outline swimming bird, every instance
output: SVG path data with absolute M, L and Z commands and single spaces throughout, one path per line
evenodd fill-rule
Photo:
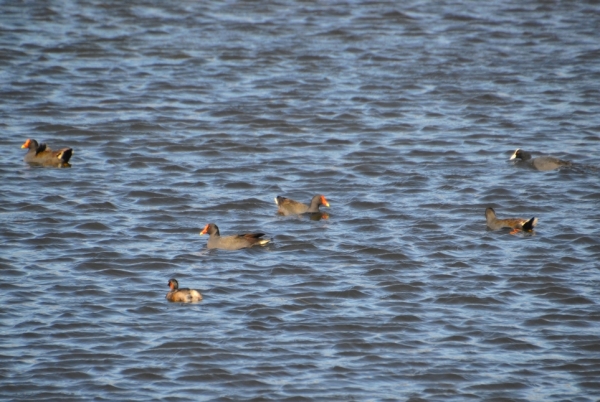
M 172 291 L 167 292 L 166 299 L 171 302 L 180 302 L 187 303 L 196 302 L 202 300 L 201 294 L 196 290 L 187 288 L 179 289 L 179 285 L 177 280 L 174 277 L 168 280 L 168 285 Z
M 511 157 L 510 160 L 518 159 L 530 166 L 540 171 L 546 171 L 553 170 L 559 168 L 563 166 L 572 166 L 572 163 L 570 161 L 566 161 L 550 156 L 540 156 L 533 159 L 530 153 L 523 150 L 517 148 Z
M 265 233 L 250 233 L 225 236 L 221 237 L 218 226 L 213 223 L 208 223 L 200 233 L 200 235 L 209 234 L 209 238 L 207 244 L 207 249 L 215 249 L 236 250 L 251 247 L 257 245 L 264 246 L 271 241 L 267 239 L 260 239 Z
M 311 201 L 310 206 L 300 202 L 287 198 L 280 196 L 275 197 L 275 202 L 278 207 L 278 213 L 285 216 L 302 214 L 309 213 L 321 213 L 319 207 L 322 205 L 326 207 L 330 206 L 326 198 L 322 195 L 315 195 Z
M 27 139 L 25 143 L 20 147 L 24 149 L 27 148 L 29 149 L 23 160 L 28 163 L 38 165 L 50 167 L 70 167 L 69 160 L 73 153 L 72 149 L 67 147 L 56 151 L 51 150 L 45 143 L 39 144 L 35 139 Z
M 511 234 L 514 234 L 521 230 L 527 232 L 533 231 L 533 227 L 537 225 L 538 219 L 534 217 L 528 220 L 521 218 L 516 218 L 498 219 L 495 212 L 493 208 L 490 207 L 485 210 L 485 214 L 488 227 L 493 230 L 497 230 L 503 228 L 512 228 Z

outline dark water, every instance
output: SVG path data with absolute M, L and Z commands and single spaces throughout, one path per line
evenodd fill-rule
M 64 2 L 2 2 L 0 46 L 0 145 L 2 150 L 0 212 L 0 398 L 8 400 L 378 400 L 595 401 L 600 393 L 600 171 L 600 6 L 595 2 L 244 2 L 90 1 Z M 199 231 L 208 222 L 217 222 L 223 234 L 261 230 L 274 240 L 265 249 L 208 252 Z M 21 144 L 28 138 L 75 149 L 71 169 L 34 169 L 23 163 Z M 306 202 L 320 192 L 331 202 L 329 221 L 277 217 L 273 197 L 282 195 Z M 574 161 L 574 168 L 543 173 L 518 167 L 506 161 L 517 147 Z M 538 229 L 530 237 L 486 230 L 484 209 L 492 205 L 500 217 L 539 217 Z M 205 301 L 192 305 L 169 304 L 164 298 L 170 276 L 201 291 Z

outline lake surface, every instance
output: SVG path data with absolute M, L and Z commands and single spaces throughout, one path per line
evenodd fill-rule
M 0 171 L 0 399 L 16 401 L 46 400 L 215 401 L 241 400 L 596 401 L 600 392 L 600 8 L 596 2 L 425 2 L 233 2 L 88 1 L 2 3 L 0 46 L 0 146 L 4 155 Z M 273 240 L 268 246 L 237 251 L 209 250 L 200 231 L 209 221 L 218 224 L 222 235 L 260 231 Z M 74 148 L 70 169 L 35 168 L 23 163 L 25 139 Z M 278 216 L 273 199 L 277 194 L 305 202 L 323 193 L 331 204 L 327 221 Z M 539 217 L 535 233 L 514 235 L 486 229 L 484 210 L 491 205 L 500 217 Z M 548 154 L 574 162 L 573 167 L 541 173 L 507 161 L 518 146 L 537 155 Z M 170 277 L 203 293 L 204 300 L 196 304 L 169 304 L 165 299 Z

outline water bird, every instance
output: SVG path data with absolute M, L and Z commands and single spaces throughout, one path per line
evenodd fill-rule
M 495 210 L 490 207 L 485 210 L 485 214 L 487 223 L 487 227 L 493 230 L 498 230 L 504 228 L 512 228 L 511 234 L 515 234 L 521 230 L 525 232 L 530 232 L 534 229 L 532 228 L 537 225 L 538 219 L 534 217 L 528 220 L 521 218 L 516 218 L 498 219 L 496 216 Z
M 285 216 L 302 214 L 309 213 L 321 213 L 319 207 L 322 205 L 326 207 L 330 207 L 329 203 L 323 195 L 315 195 L 312 199 L 310 205 L 305 204 L 291 199 L 280 196 L 275 197 L 275 202 L 278 207 L 278 213 Z
M 168 282 L 168 286 L 172 289 L 166 294 L 166 299 L 171 302 L 179 302 L 186 303 L 197 302 L 203 299 L 201 295 L 197 290 L 187 288 L 179 289 L 179 285 L 177 280 L 175 278 L 171 278 Z
M 28 148 L 29 150 L 24 158 L 25 162 L 38 165 L 51 167 L 70 167 L 69 160 L 73 153 L 72 149 L 67 147 L 56 151 L 51 150 L 45 143 L 40 144 L 34 139 L 27 139 L 21 147 L 23 149 Z
M 257 245 L 264 246 L 271 241 L 267 239 L 262 239 L 260 238 L 266 234 L 262 233 L 252 233 L 240 234 L 225 236 L 221 236 L 219 229 L 215 223 L 208 223 L 200 233 L 200 235 L 209 234 L 209 238 L 207 244 L 207 249 L 215 249 L 236 250 L 251 247 Z
M 550 156 L 540 156 L 533 159 L 530 153 L 523 150 L 517 148 L 509 160 L 513 160 L 518 159 L 524 163 L 540 171 L 546 171 L 553 170 L 559 168 L 563 166 L 572 166 L 572 163 L 570 161 L 566 161 Z

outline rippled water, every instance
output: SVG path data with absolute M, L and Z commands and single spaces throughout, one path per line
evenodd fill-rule
M 600 217 L 600 163 L 600 7 L 594 2 L 258 2 L 90 2 L 2 2 L 0 49 L 1 182 L 0 213 L 1 318 L 0 397 L 9 400 L 473 400 L 594 401 L 600 393 Z M 267 247 L 235 251 L 209 250 L 199 232 L 209 221 L 218 224 L 223 235 L 258 230 L 274 240 Z M 21 145 L 27 138 L 75 149 L 70 170 L 27 167 Z M 328 221 L 277 216 L 273 197 L 281 195 L 305 202 L 320 192 L 330 201 Z M 507 162 L 516 148 L 572 160 L 575 167 L 542 173 Z M 492 205 L 500 217 L 539 217 L 533 236 L 486 230 L 484 209 Z M 194 305 L 169 304 L 164 298 L 170 276 L 202 292 L 205 300 Z

